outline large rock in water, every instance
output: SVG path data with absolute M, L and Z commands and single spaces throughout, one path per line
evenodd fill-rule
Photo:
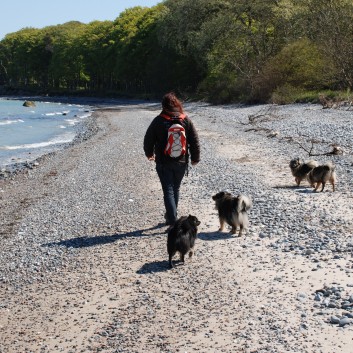
M 35 107 L 36 106 L 35 102 L 31 101 L 25 101 L 23 104 L 23 106 L 28 107 Z

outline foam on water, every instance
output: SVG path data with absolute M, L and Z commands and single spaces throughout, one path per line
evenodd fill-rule
M 51 140 L 43 142 L 38 143 L 26 144 L 10 146 L 0 146 L 0 149 L 7 150 L 31 149 L 36 149 L 38 148 L 61 144 L 72 142 L 75 136 L 75 132 L 71 132 L 67 134 L 55 137 Z
M 0 126 L 3 125 L 7 125 L 14 124 L 22 122 L 23 122 L 25 121 L 21 119 L 13 120 L 8 120 L 10 119 L 6 120 L 0 121 Z

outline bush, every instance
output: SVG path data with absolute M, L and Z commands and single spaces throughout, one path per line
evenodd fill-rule
M 249 90 L 245 87 L 245 83 L 240 80 L 234 73 L 230 72 L 223 73 L 219 73 L 211 75 L 202 81 L 198 88 L 198 94 L 202 96 L 211 103 L 216 104 L 224 104 L 237 102 L 246 100 L 246 94 Z
M 321 53 L 318 47 L 307 39 L 302 39 L 286 46 L 275 56 L 269 60 L 264 66 L 262 71 L 255 80 L 255 88 L 253 94 L 255 98 L 264 101 L 270 98 L 281 101 L 292 101 L 300 92 L 316 90 L 322 89 L 329 86 L 334 80 L 334 71 L 333 66 Z
M 294 103 L 297 101 L 297 97 L 303 92 L 301 90 L 289 84 L 284 84 L 273 91 L 271 98 L 271 102 L 275 104 L 279 104 L 281 105 Z

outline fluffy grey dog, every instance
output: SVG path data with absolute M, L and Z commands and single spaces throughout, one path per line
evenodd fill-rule
M 314 168 L 308 173 L 307 177 L 309 182 L 311 186 L 315 188 L 314 192 L 315 191 L 317 191 L 320 186 L 321 185 L 322 185 L 321 192 L 323 191 L 326 183 L 329 182 L 332 184 L 333 191 L 335 191 L 335 186 L 337 179 L 336 173 L 335 170 L 335 165 L 331 162 L 327 162 L 326 164 L 318 166 Z

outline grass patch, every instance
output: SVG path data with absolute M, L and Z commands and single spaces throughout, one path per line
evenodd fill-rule
M 273 93 L 271 97 L 271 103 L 279 104 L 306 103 L 321 103 L 322 98 L 334 102 L 353 102 L 353 93 L 349 90 L 344 91 L 338 90 L 322 90 L 308 91 L 298 88 L 292 86 L 287 84 L 280 87 L 276 89 Z

